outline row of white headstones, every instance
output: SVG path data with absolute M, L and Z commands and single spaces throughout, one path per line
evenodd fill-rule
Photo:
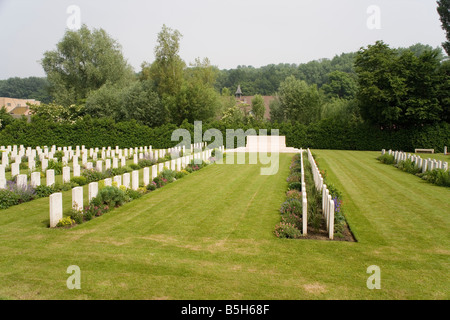
M 427 159 L 423 159 L 419 156 L 413 154 L 407 153 L 400 151 L 395 151 L 382 149 L 382 155 L 387 154 L 394 156 L 394 159 L 397 164 L 401 161 L 405 161 L 409 159 L 414 165 L 424 173 L 427 171 L 431 171 L 437 169 L 442 169 L 447 171 L 449 169 L 448 162 L 443 161 L 429 158 Z
M 303 150 L 301 147 L 300 151 L 300 155 L 301 173 L 301 180 L 302 200 L 302 233 L 303 235 L 307 235 L 307 219 L 308 221 L 307 212 L 307 197 L 305 180 L 304 175 L 303 154 Z
M 178 158 L 180 153 L 186 154 L 185 146 L 166 149 L 162 149 L 152 150 L 151 146 L 120 149 L 117 145 L 115 149 L 107 148 L 94 148 L 86 149 L 85 146 L 77 146 L 73 151 L 71 146 L 67 147 L 59 147 L 53 146 L 49 149 L 48 147 L 33 149 L 29 147 L 25 149 L 22 145 L 18 147 L 14 146 L 0 147 L 0 151 L 2 151 L 2 163 L 0 166 L 0 189 L 6 188 L 5 168 L 10 164 L 12 177 L 17 176 L 17 183 L 22 186 L 26 185 L 26 180 L 24 180 L 24 175 L 20 175 L 20 164 L 24 156 L 28 157 L 28 168 L 32 171 L 36 171 L 31 173 L 31 186 L 35 187 L 40 185 L 40 172 L 46 172 L 47 186 L 52 186 L 55 182 L 55 175 L 54 170 L 47 170 L 49 160 L 58 161 L 54 156 L 57 151 L 61 151 L 65 154 L 62 158 L 63 167 L 62 178 L 64 183 L 70 182 L 71 174 L 71 169 L 68 165 L 69 161 L 73 161 L 72 172 L 72 176 L 77 177 L 81 175 L 81 167 L 79 163 L 79 158 L 81 158 L 82 166 L 87 169 L 94 169 L 100 172 L 113 168 L 119 168 L 119 166 L 125 166 L 128 158 L 133 157 L 133 163 L 137 164 L 141 159 L 153 159 L 157 162 L 159 158 L 164 158 L 167 153 L 171 154 L 173 158 Z M 188 153 L 193 154 L 206 147 L 206 143 L 192 144 Z M 41 168 L 36 168 L 35 163 L 36 156 L 41 162 Z M 101 151 L 101 160 L 97 159 L 97 154 Z M 95 161 L 95 168 L 93 162 L 88 161 L 89 158 Z
M 154 178 L 166 168 L 175 171 L 181 171 L 190 163 L 196 159 L 203 161 L 207 161 L 211 157 L 212 149 L 209 149 L 195 153 L 172 160 L 160 163 L 151 167 L 143 167 L 143 181 L 144 185 L 148 185 Z M 139 188 L 139 180 L 140 182 L 139 170 L 135 170 L 130 173 L 125 173 L 122 175 L 115 176 L 104 180 L 104 187 L 112 186 L 114 181 L 118 187 L 122 186 L 136 190 Z M 63 217 L 63 209 L 62 192 L 51 194 L 49 198 L 50 205 L 49 209 L 50 213 L 50 228 L 56 227 L 58 223 Z M 72 209 L 82 211 L 84 202 L 83 194 L 83 187 L 76 187 L 72 189 Z M 98 195 L 99 188 L 98 186 L 98 182 L 93 182 L 88 185 L 88 197 L 89 202 Z M 217 148 L 219 151 L 224 152 L 224 146 Z
M 324 217 L 326 221 L 327 230 L 329 234 L 329 239 L 333 240 L 334 236 L 334 224 L 335 204 L 329 191 L 326 184 L 323 183 L 323 178 L 318 168 L 314 158 L 308 147 L 307 152 L 309 161 L 311 165 L 313 177 L 316 189 L 318 192 L 322 192 L 322 210 Z

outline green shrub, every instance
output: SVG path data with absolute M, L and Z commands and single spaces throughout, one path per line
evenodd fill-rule
M 130 202 L 132 200 L 135 200 L 141 197 L 142 197 L 142 193 L 141 193 L 138 191 L 131 189 L 127 189 L 125 193 L 126 193 L 126 197 L 127 196 L 130 198 Z
M 288 199 L 295 199 L 301 201 L 302 199 L 302 193 L 300 191 L 296 190 L 289 190 L 288 192 L 287 190 L 286 197 Z
M 79 186 L 83 186 L 87 184 L 88 184 L 87 178 L 83 176 L 79 176 L 77 177 L 72 177 L 70 181 L 73 183 L 77 184 Z
M 392 155 L 390 155 L 386 153 L 385 154 L 377 158 L 381 163 L 388 164 L 394 164 L 395 160 L 395 157 Z
M 135 163 L 129 165 L 129 167 L 133 170 L 139 170 L 141 167 L 137 164 L 133 164 Z
M 102 173 L 97 171 L 93 169 L 86 169 L 81 172 L 81 176 L 86 178 L 87 183 L 89 183 L 97 181 L 102 180 L 104 177 Z
M 109 209 L 110 208 L 118 207 L 122 205 L 129 200 L 125 192 L 119 188 L 109 186 L 100 190 L 95 198 L 91 200 L 91 205 L 99 207 L 103 205 L 107 205 Z
M 156 190 L 157 186 L 158 185 L 154 182 L 152 182 L 146 186 L 146 189 L 150 191 L 152 191 Z
M 55 192 L 54 188 L 52 186 L 40 185 L 35 188 L 36 196 L 38 198 L 48 197 Z
M 175 177 L 177 180 L 180 179 L 189 174 L 186 170 L 184 170 L 176 172 Z
M 153 166 L 156 162 L 152 160 L 143 159 L 139 161 L 138 164 L 140 168 L 149 167 Z
M 296 199 L 288 199 L 281 205 L 280 212 L 283 215 L 292 213 L 301 216 L 302 214 L 302 202 Z
M 289 182 L 288 189 L 291 190 L 295 190 L 302 191 L 301 188 L 301 182 L 291 182 L 290 184 Z
M 302 228 L 302 221 L 301 217 L 295 214 L 292 213 L 288 214 L 282 215 L 282 222 L 295 226 L 297 229 L 301 230 Z
M 12 206 L 19 204 L 19 202 L 20 196 L 14 192 L 6 189 L 0 189 L 0 209 L 6 209 Z
M 84 216 L 82 212 L 77 210 L 71 209 L 70 214 L 69 212 L 69 217 L 73 220 L 74 220 L 76 224 L 82 224 L 84 220 Z
M 427 180 L 427 181 L 437 185 L 440 186 L 450 187 L 450 171 L 446 171 L 443 169 L 434 169 L 436 170 L 428 171 L 423 175 L 422 179 Z
M 417 167 L 414 164 L 410 159 L 407 159 L 407 160 L 399 162 L 397 167 L 401 170 L 412 174 L 416 174 L 422 171 Z
M 172 170 L 168 169 L 164 169 L 159 175 L 169 183 L 173 182 L 175 178 L 176 174 L 176 172 Z
M 63 166 L 62 162 L 56 162 L 53 160 L 49 160 L 47 170 L 51 170 L 50 169 L 54 170 L 55 176 L 57 175 L 61 175 L 62 174 L 62 170 Z

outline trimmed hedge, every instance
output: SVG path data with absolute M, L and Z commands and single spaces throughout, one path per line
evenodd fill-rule
M 279 129 L 279 134 L 286 136 L 286 146 L 300 148 L 350 150 L 366 150 L 377 151 L 383 149 L 401 150 L 411 152 L 416 148 L 433 148 L 437 152 L 443 152 L 444 145 L 450 146 L 450 124 L 444 122 L 426 126 L 395 130 L 384 130 L 365 124 L 346 123 L 331 119 L 327 119 L 308 125 L 285 123 L 280 124 L 260 123 L 236 125 L 228 127 L 223 123 L 216 121 L 202 126 L 203 133 L 210 128 L 215 128 L 222 132 L 225 146 L 226 129 L 241 129 L 245 132 L 249 129 L 255 129 L 258 134 L 260 129 L 267 129 L 267 134 L 271 133 L 270 129 Z M 22 145 L 32 147 L 48 145 L 67 146 L 85 145 L 87 148 L 107 146 L 125 148 L 138 146 L 151 145 L 156 149 L 172 147 L 178 143 L 171 141 L 172 132 L 178 128 L 183 128 L 190 131 L 193 144 L 194 125 L 185 122 L 179 127 L 173 124 L 166 124 L 159 127 L 151 128 L 134 121 L 129 121 L 116 123 L 110 118 L 94 119 L 88 116 L 74 123 L 54 123 L 34 117 L 29 124 L 24 120 L 17 120 L 0 131 L 0 145 Z

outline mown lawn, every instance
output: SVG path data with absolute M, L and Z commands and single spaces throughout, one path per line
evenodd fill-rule
M 282 240 L 275 238 L 272 232 L 279 219 L 278 208 L 283 201 L 291 155 L 281 155 L 278 175 L 260 176 L 260 165 L 212 165 L 92 221 L 69 230 L 48 230 L 48 197 L 0 211 L 0 298 L 7 299 L 419 299 L 449 299 L 449 271 L 450 189 L 432 185 L 390 166 L 381 164 L 375 159 L 379 153 L 315 150 L 320 167 L 327 170 L 329 180 L 342 190 L 348 222 L 357 239 L 357 243 L 307 240 Z M 66 287 L 67 269 L 72 264 L 81 268 L 81 290 L 70 290 Z M 381 290 L 370 290 L 366 287 L 367 267 L 377 265 L 381 270 Z M 71 191 L 63 193 L 64 208 L 70 208 Z

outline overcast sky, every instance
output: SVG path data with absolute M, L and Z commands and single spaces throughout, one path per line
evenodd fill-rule
M 224 0 L 169 0 L 161 1 L 139 0 L 0 0 L 0 80 L 11 77 L 46 76 L 39 62 L 45 51 L 54 50 L 57 42 L 61 40 L 69 25 L 73 25 L 73 13 L 67 13 L 68 6 L 75 5 L 80 9 L 80 20 L 90 28 L 103 28 L 110 36 L 121 44 L 125 58 L 138 72 L 143 61 L 152 62 L 154 58 L 153 50 L 155 46 L 157 35 L 163 24 L 180 31 L 183 35 L 180 54 L 187 63 L 193 62 L 196 57 L 208 57 L 212 64 L 222 69 L 235 68 L 239 65 L 251 65 L 255 67 L 281 63 L 302 63 L 321 58 L 331 58 L 337 54 L 356 51 L 380 39 L 392 47 L 406 47 L 419 42 L 437 47 L 445 40 L 445 33 L 441 28 L 435 0 Z M 379 9 L 379 17 L 371 5 Z

